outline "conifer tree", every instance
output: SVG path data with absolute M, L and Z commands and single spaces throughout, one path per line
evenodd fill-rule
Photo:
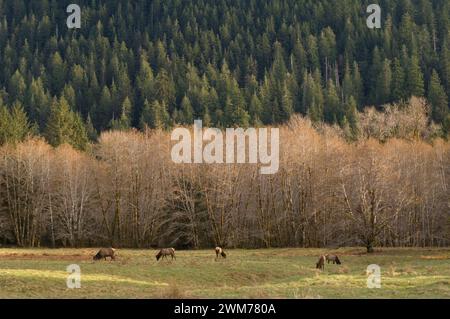
M 348 101 L 348 99 L 352 96 L 354 96 L 354 91 L 352 74 L 350 68 L 348 64 L 346 64 L 342 86 L 343 97 L 344 101 Z
M 71 112 L 72 120 L 73 121 L 72 128 L 71 138 L 69 142 L 70 145 L 72 146 L 76 149 L 84 151 L 88 148 L 89 139 L 85 125 L 80 114 L 75 112 Z
M 95 126 L 101 130 L 104 130 L 113 116 L 112 107 L 113 102 L 109 88 L 106 86 L 104 86 L 101 95 L 98 107 L 95 109 L 94 120 L 96 125 Z
M 415 96 L 420 97 L 424 96 L 424 79 L 423 74 L 419 65 L 419 60 L 416 54 L 413 54 L 410 59 L 407 71 L 407 91 L 409 96 Z
M 322 69 L 325 76 L 326 82 L 330 78 L 332 73 L 332 67 L 335 63 L 337 57 L 336 44 L 336 39 L 335 35 L 333 31 L 330 27 L 326 27 L 321 33 L 319 45 L 320 46 L 320 50 Z
M 22 75 L 19 70 L 16 70 L 16 71 L 10 80 L 8 90 L 10 96 L 10 100 L 12 104 L 14 101 L 19 101 L 23 102 L 23 100 L 25 96 L 26 88 L 26 84 L 24 79 Z
M 89 140 L 89 141 L 96 142 L 98 138 L 98 134 L 92 122 L 90 114 L 88 114 L 86 122 L 86 133 Z
M 448 114 L 450 113 L 448 101 L 448 96 L 447 96 L 443 87 L 441 84 L 439 76 L 437 72 L 433 70 L 429 85 L 428 99 L 431 104 L 432 108 L 432 117 L 435 121 L 439 123 L 443 123 L 447 117 Z
M 151 102 L 154 98 L 154 85 L 155 87 L 153 71 L 151 67 L 145 54 L 141 54 L 140 63 L 140 69 L 136 80 L 137 86 L 139 90 L 139 94 L 143 101 L 147 100 Z
M 163 101 L 168 107 L 168 111 L 172 111 L 175 105 L 175 85 L 172 79 L 169 75 L 166 70 L 161 70 L 157 76 L 155 82 L 155 98 L 159 101 Z
M 247 127 L 249 127 L 250 121 L 250 117 L 248 113 L 243 107 L 244 106 L 240 105 L 235 108 L 234 107 L 232 118 L 232 123 L 234 123 L 234 126 L 246 128 Z
M 27 101 L 25 105 L 25 109 L 29 116 L 30 120 L 36 122 L 41 130 L 45 129 L 45 124 L 48 117 L 50 108 L 51 100 L 44 88 L 43 80 L 40 77 L 32 80 L 27 97 Z
M 68 103 L 63 96 L 58 101 L 55 97 L 52 102 L 50 117 L 46 127 L 45 136 L 49 143 L 54 147 L 64 144 L 68 144 L 77 149 L 84 150 L 86 149 L 88 142 L 87 132 L 81 117 L 76 113 L 71 110 Z
M 322 89 L 320 82 L 320 75 L 316 73 L 316 75 L 306 74 L 304 78 L 303 93 L 303 107 L 307 113 L 314 122 L 318 122 L 324 120 L 324 97 Z
M 288 121 L 293 113 L 294 113 L 294 101 L 295 97 L 289 87 L 288 88 L 287 80 L 286 80 L 283 86 L 282 91 L 281 109 L 280 122 L 282 123 Z
M 326 94 L 324 109 L 324 116 L 325 120 L 329 123 L 339 123 L 342 119 L 343 115 L 341 103 L 337 93 L 336 88 L 331 78 L 328 83 Z
M 378 47 L 375 47 L 373 53 L 372 62 L 370 68 L 370 75 L 371 73 L 370 82 L 369 90 L 370 88 L 369 103 L 372 105 L 380 105 L 381 86 L 383 85 L 382 81 L 383 77 L 383 63 L 381 53 Z
M 202 115 L 203 125 L 206 127 L 210 127 L 212 125 L 212 121 L 209 109 L 207 105 L 205 105 L 203 111 L 203 117 Z
M 261 102 L 256 93 L 254 93 L 251 99 L 249 109 L 249 113 L 251 120 L 252 125 L 256 126 L 260 126 L 262 123 L 260 117 L 261 119 L 262 110 L 262 106 Z
M 64 88 L 62 94 L 68 103 L 72 110 L 75 110 L 76 108 L 76 96 L 75 92 L 73 88 L 70 84 L 68 84 L 64 86 Z
M 352 78 L 353 80 L 353 97 L 355 98 L 358 108 L 362 108 L 363 107 L 364 99 L 364 86 L 363 81 L 358 63 L 355 61 L 353 65 L 353 74 Z
M 29 136 L 33 135 L 35 130 L 29 122 L 26 114 L 20 102 L 18 101 L 15 102 L 11 110 L 9 110 L 3 103 L 0 97 L 0 146 L 6 143 L 13 144 L 23 141 Z
M 414 23 L 409 13 L 405 13 L 402 18 L 399 29 L 399 43 L 401 43 L 405 45 L 410 52 L 413 48 L 413 40 L 414 28 L 413 30 Z
M 51 74 L 51 91 L 53 95 L 59 95 L 64 87 L 65 83 L 66 72 L 66 68 L 63 60 L 59 52 L 55 52 L 51 58 L 50 63 L 50 67 L 49 67 Z
M 309 64 L 311 69 L 315 69 L 320 68 L 319 57 L 317 41 L 317 40 L 316 36 L 310 35 L 307 42 L 308 44 L 308 51 L 307 49 L 308 54 L 308 58 Z
M 391 86 L 392 98 L 394 101 L 398 101 L 403 100 L 407 98 L 406 87 L 406 82 L 404 70 L 398 58 L 395 58 L 394 61 L 393 66 L 393 70 Z
M 349 126 L 352 139 L 355 140 L 358 138 L 359 134 L 358 112 L 357 109 L 356 100 L 351 96 L 346 103 L 344 109 L 345 107 L 345 118 L 348 123 Z
M 389 59 L 385 59 L 382 66 L 381 72 L 377 78 L 376 87 L 376 101 L 377 105 L 381 105 L 385 104 L 389 102 L 391 98 L 392 75 L 391 65 L 391 61 Z
M 185 124 L 191 125 L 194 121 L 194 112 L 190 101 L 188 97 L 186 96 L 185 96 L 182 101 L 181 105 L 182 113 L 182 123 Z
M 131 125 L 131 121 L 130 117 L 131 111 L 131 102 L 127 96 L 122 104 L 120 117 L 118 119 L 114 119 L 112 120 L 110 125 L 113 130 L 126 130 L 130 129 Z

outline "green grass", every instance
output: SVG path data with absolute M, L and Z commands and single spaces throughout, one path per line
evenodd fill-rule
M 315 263 L 320 255 L 328 251 L 315 249 L 227 250 L 227 260 L 215 261 L 215 251 L 177 251 L 177 261 L 155 262 L 155 250 L 119 250 L 116 262 L 104 261 L 92 262 L 96 249 L 32 249 L 0 249 L 0 298 L 450 298 L 450 249 L 384 249 L 372 255 L 365 255 L 363 249 L 349 248 L 335 251 L 343 261 L 342 266 L 327 264 L 324 273 L 315 269 Z M 382 289 L 367 289 L 366 269 L 369 264 L 379 264 L 382 272 Z M 71 264 L 78 264 L 81 268 L 82 289 L 68 289 L 66 285 L 66 267 Z

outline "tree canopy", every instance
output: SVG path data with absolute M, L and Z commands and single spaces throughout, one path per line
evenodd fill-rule
M 78 145 L 86 133 L 92 138 L 96 132 L 112 129 L 152 127 L 168 128 L 176 123 L 187 124 L 197 117 L 219 127 L 285 123 L 295 113 L 307 114 L 315 121 L 323 121 L 344 126 L 355 121 L 348 111 L 408 100 L 411 96 L 428 97 L 433 108 L 432 119 L 445 127 L 449 125 L 450 59 L 450 3 L 446 0 L 420 1 L 382 1 L 382 29 L 367 29 L 365 9 L 371 1 L 349 0 L 342 1 L 314 0 L 227 0 L 213 1 L 143 0 L 77 1 L 82 10 L 82 28 L 69 30 L 66 25 L 66 8 L 70 1 L 49 1 L 0 0 L 0 97 L 8 111 L 21 107 L 27 116 L 26 126 L 33 122 L 43 136 L 50 136 L 47 128 L 58 124 L 48 122 L 55 116 L 55 99 L 68 105 L 57 112 L 69 112 L 74 126 L 89 126 L 78 130 Z

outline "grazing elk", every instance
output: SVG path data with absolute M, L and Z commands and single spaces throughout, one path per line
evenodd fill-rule
M 176 261 L 175 250 L 174 248 L 167 248 L 165 249 L 161 249 L 156 256 L 156 260 L 159 261 L 162 257 L 162 259 L 166 258 L 167 260 L 167 256 L 171 256 L 173 261 L 174 258 Z
M 337 255 L 326 255 L 326 260 L 329 265 L 330 262 L 334 262 L 332 263 L 335 264 L 341 265 L 341 262 Z
M 227 256 L 223 249 L 221 247 L 217 247 L 215 248 L 216 256 L 216 261 L 219 257 L 220 256 L 225 259 Z
M 103 248 L 99 250 L 99 251 L 93 258 L 93 260 L 98 260 L 102 259 L 106 260 L 107 256 L 111 258 L 111 260 L 115 260 L 115 254 L 116 250 L 112 248 Z
M 325 269 L 325 263 L 326 257 L 324 256 L 320 256 L 320 257 L 317 263 L 316 264 L 316 269 L 320 269 L 323 270 Z

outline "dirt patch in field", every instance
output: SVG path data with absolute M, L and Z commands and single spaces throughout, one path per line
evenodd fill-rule
M 433 256 L 422 256 L 419 258 L 426 260 L 445 260 L 450 259 L 448 256 L 442 255 L 437 255 Z

